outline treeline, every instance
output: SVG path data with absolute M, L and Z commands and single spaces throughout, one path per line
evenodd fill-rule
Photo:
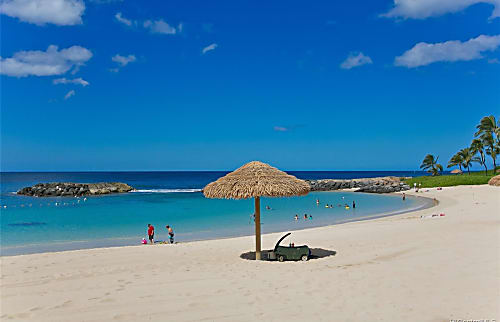
M 460 150 L 454 155 L 452 156 L 447 165 L 447 168 L 455 167 L 458 166 L 461 173 L 466 168 L 470 176 L 470 168 L 473 163 L 477 163 L 484 167 L 485 171 L 485 174 L 488 174 L 487 161 L 487 156 L 492 159 L 494 172 L 496 168 L 496 158 L 499 153 L 500 155 L 500 120 L 497 122 L 494 116 L 490 115 L 482 118 L 476 128 L 476 132 L 470 146 L 464 148 Z M 431 153 L 425 156 L 420 167 L 422 170 L 426 170 L 434 176 L 439 175 L 443 170 L 443 166 L 438 163 L 439 156 L 435 157 Z

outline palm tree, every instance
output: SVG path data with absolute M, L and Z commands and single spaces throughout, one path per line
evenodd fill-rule
M 494 116 L 490 115 L 491 116 L 487 116 L 483 117 L 480 121 L 480 124 L 476 126 L 477 130 L 477 131 L 474 136 L 476 137 L 480 136 L 485 133 L 490 133 L 494 134 L 497 138 L 497 140 L 499 139 L 500 135 L 500 121 L 499 119 L 499 123 L 497 123 Z
M 478 152 L 479 156 L 473 158 L 471 162 L 476 162 L 484 166 L 485 170 L 485 174 L 487 175 L 487 167 L 486 162 L 485 149 L 484 142 L 480 139 L 474 139 L 471 144 L 471 152 L 474 156 Z
M 426 170 L 434 176 L 439 175 L 439 171 L 440 172 L 444 171 L 442 165 L 437 163 L 439 156 L 435 158 L 433 155 L 429 154 L 427 155 L 426 155 L 420 167 L 422 170 Z
M 452 157 L 449 161 L 447 167 L 448 168 L 455 166 L 459 166 L 460 171 L 462 171 L 462 167 L 463 159 L 460 153 L 458 151 L 456 154 L 452 156 Z
M 473 157 L 473 156 L 472 152 L 470 148 L 464 148 L 459 151 L 460 155 L 461 155 L 463 160 L 462 164 L 464 168 L 467 168 L 469 176 L 470 174 L 470 168 Z
M 487 154 L 492 158 L 493 163 L 494 171 L 496 170 L 496 156 L 499 154 L 498 151 L 500 148 L 500 121 L 497 123 L 494 116 L 490 115 L 482 118 L 479 125 L 476 126 L 477 130 L 474 137 L 480 137 L 486 147 Z

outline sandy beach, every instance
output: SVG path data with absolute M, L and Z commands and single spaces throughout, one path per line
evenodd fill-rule
M 292 242 L 334 251 L 336 255 L 304 262 L 272 262 L 243 260 L 240 255 L 254 248 L 254 237 L 246 237 L 166 245 L 123 247 L 1 257 L 1 321 L 249 321 L 257 319 L 263 321 L 449 321 L 455 319 L 500 319 L 500 188 L 484 185 L 425 190 L 417 195 L 439 199 L 439 204 L 433 208 L 389 217 L 292 232 Z M 281 234 L 263 235 L 263 249 L 271 249 Z M 446 215 L 429 219 L 420 217 L 441 213 Z

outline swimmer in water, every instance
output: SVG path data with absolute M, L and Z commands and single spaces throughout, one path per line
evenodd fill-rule
M 307 220 L 308 219 L 308 215 L 306 214 L 304 214 L 304 219 Z
M 318 199 L 316 199 L 317 206 L 318 205 L 320 204 L 320 200 Z
M 296 222 L 297 221 L 299 220 L 299 219 L 298 215 L 296 214 L 294 218 Z

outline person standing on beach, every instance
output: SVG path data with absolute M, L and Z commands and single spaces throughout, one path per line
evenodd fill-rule
M 174 242 L 174 233 L 172 227 L 171 228 L 168 224 L 166 227 L 167 231 L 168 229 L 169 239 L 170 243 L 173 244 Z
M 148 224 L 148 237 L 151 244 L 154 244 L 154 226 L 150 224 Z

